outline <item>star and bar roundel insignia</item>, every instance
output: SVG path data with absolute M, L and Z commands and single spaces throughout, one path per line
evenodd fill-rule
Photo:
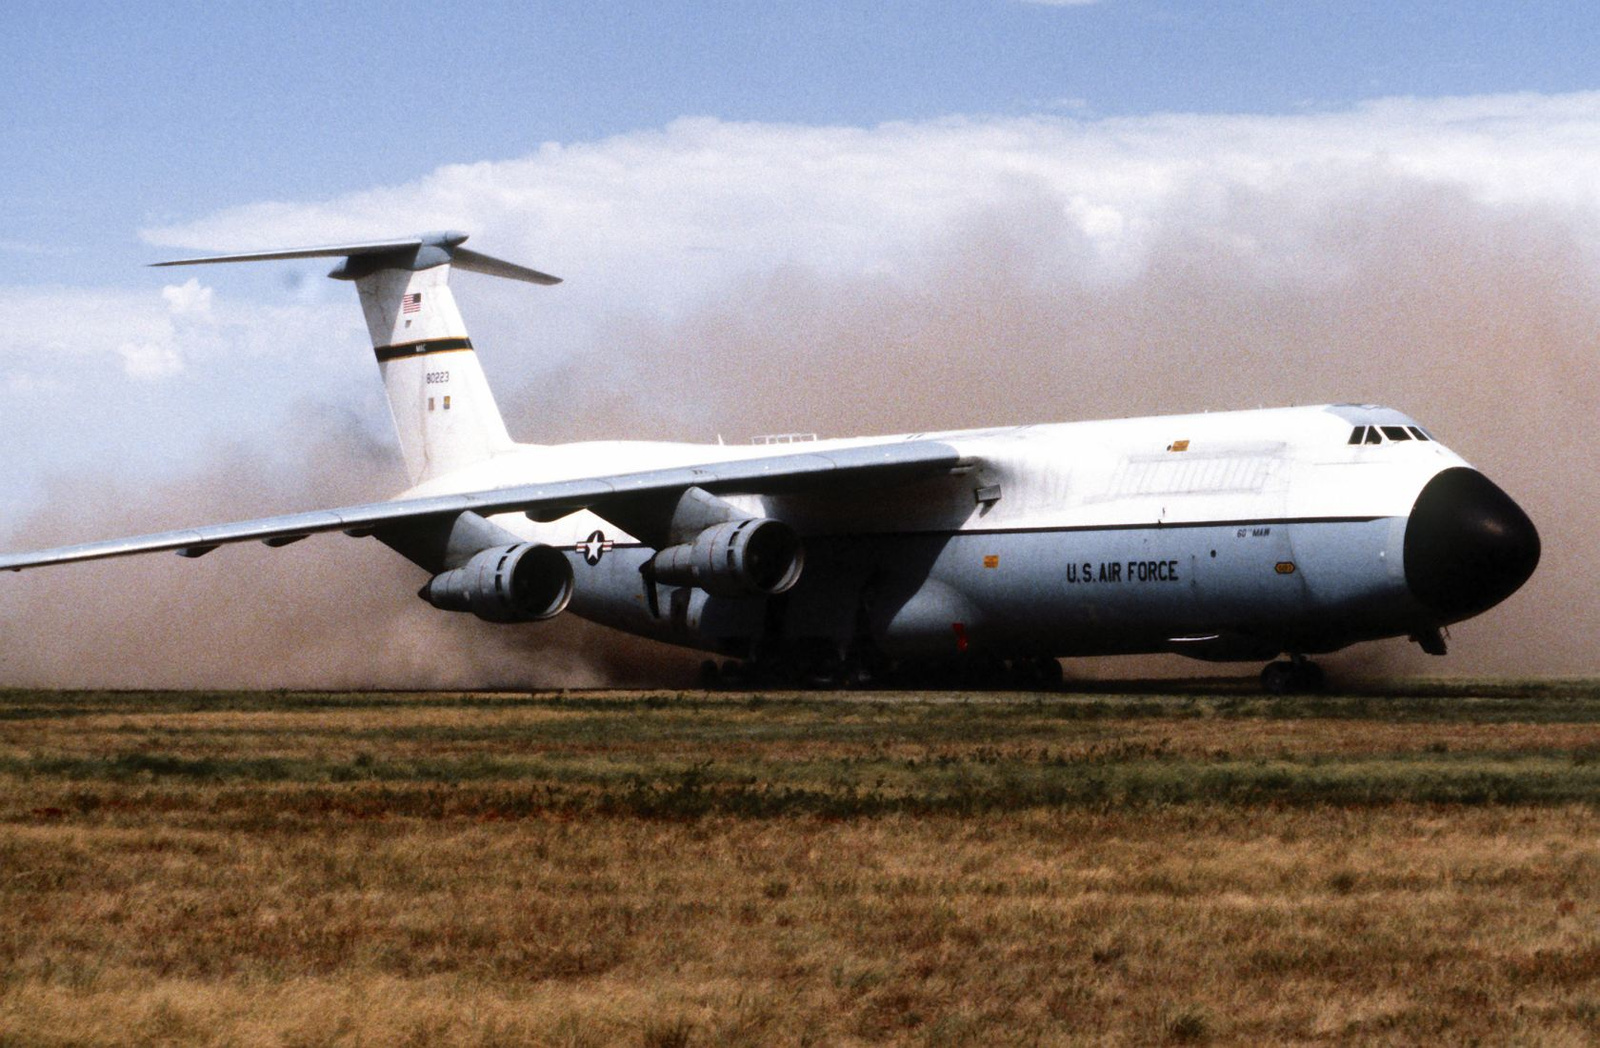
M 612 550 L 614 546 L 614 541 L 605 538 L 603 531 L 597 530 L 590 534 L 586 540 L 576 545 L 575 549 L 582 554 L 586 562 L 592 566 L 598 564 L 604 554 Z

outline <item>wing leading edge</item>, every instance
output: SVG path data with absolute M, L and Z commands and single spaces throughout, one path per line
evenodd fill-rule
M 29 568 L 163 551 L 195 558 L 226 544 L 256 541 L 280 547 L 318 533 L 340 531 L 360 537 L 383 527 L 430 518 L 448 518 L 470 510 L 484 517 L 520 511 L 535 520 L 550 521 L 582 509 L 597 509 L 609 501 L 699 487 L 717 494 L 784 494 L 815 490 L 832 482 L 899 483 L 950 472 L 973 464 L 953 447 L 936 441 L 904 441 L 517 486 L 450 495 L 405 499 L 199 527 L 0 556 L 0 570 L 19 571 Z

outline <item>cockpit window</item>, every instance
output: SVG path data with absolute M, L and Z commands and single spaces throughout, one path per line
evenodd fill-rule
M 1386 442 L 1421 441 L 1429 441 L 1434 440 L 1426 431 L 1415 425 L 1357 425 L 1353 429 L 1347 441 L 1347 445 L 1378 445 Z

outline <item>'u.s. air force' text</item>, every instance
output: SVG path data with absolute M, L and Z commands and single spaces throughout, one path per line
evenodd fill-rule
M 1177 559 L 1156 561 L 1122 561 L 1100 562 L 1097 568 L 1093 563 L 1069 564 L 1066 569 L 1066 580 L 1070 583 L 1104 582 L 1109 583 L 1136 582 L 1180 582 Z

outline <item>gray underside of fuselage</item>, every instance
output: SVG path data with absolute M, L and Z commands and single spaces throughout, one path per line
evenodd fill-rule
M 1270 658 L 1279 652 L 1320 653 L 1363 640 L 1404 634 L 1415 628 L 1419 609 L 1406 587 L 1402 557 L 1404 518 L 1265 520 L 1085 528 L 1043 528 L 807 537 L 805 570 L 795 588 L 777 597 L 722 598 L 691 589 L 645 585 L 642 569 L 654 551 L 641 547 L 617 547 L 592 565 L 575 553 L 572 612 L 612 628 L 737 657 L 794 646 L 830 645 L 841 652 L 865 645 L 890 658 L 942 658 L 969 652 L 1005 657 L 1173 652 L 1217 660 Z

